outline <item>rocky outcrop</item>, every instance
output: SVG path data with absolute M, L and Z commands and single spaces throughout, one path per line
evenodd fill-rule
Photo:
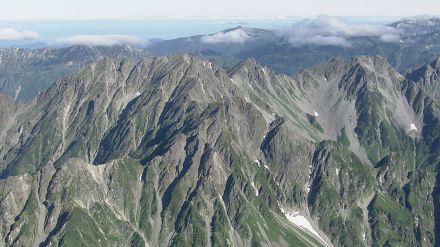
M 31 245 L 176 246 L 326 246 L 434 245 L 436 239 L 434 227 L 438 223 L 436 197 L 437 133 L 439 117 L 436 103 L 413 82 L 404 78 L 380 57 L 359 57 L 348 60 L 336 59 L 329 63 L 308 69 L 292 77 L 276 73 L 252 59 L 245 60 L 228 72 L 205 60 L 186 54 L 134 60 L 120 58 L 104 59 L 90 65 L 74 75 L 58 81 L 31 103 L 17 105 L 11 99 L 0 118 L 1 122 L 10 122 L 0 136 L 1 151 L 0 208 L 1 229 L 0 236 L 3 245 Z

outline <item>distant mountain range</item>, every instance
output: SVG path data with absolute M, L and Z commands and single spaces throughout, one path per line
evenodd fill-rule
M 440 18 L 431 18 L 429 19 L 404 19 L 389 25 L 397 30 L 401 37 L 401 41 L 397 42 L 384 41 L 376 37 L 359 36 L 348 38 L 353 47 L 346 47 L 330 45 L 311 45 L 293 46 L 286 38 L 274 31 L 239 27 L 221 32 L 228 33 L 238 30 L 242 30 L 250 37 L 248 41 L 237 43 L 207 43 L 202 40 L 203 36 L 199 36 L 156 42 L 146 49 L 153 55 L 165 55 L 180 52 L 187 52 L 205 57 L 227 68 L 231 68 L 237 62 L 248 57 L 252 57 L 262 64 L 270 66 L 278 72 L 289 74 L 293 74 L 305 68 L 327 62 L 336 57 L 347 58 L 362 55 L 377 55 L 385 57 L 388 61 L 402 73 L 406 73 L 418 66 L 436 58 L 440 53 L 439 39 L 440 23 Z
M 55 49 L 46 48 L 33 50 L 33 49 L 10 48 L 6 49 L 0 49 L 0 91 L 22 101 L 28 101 L 46 90 L 54 81 L 63 77 L 79 71 L 84 66 L 89 63 L 97 61 L 102 58 L 107 57 L 113 57 L 140 58 L 145 54 L 141 51 L 130 47 L 99 47 L 77 46 Z
M 145 50 L 123 46 L 103 47 L 77 46 L 62 48 L 21 49 L 12 48 L 6 49 L 0 49 L 0 55 L 2 59 L 0 63 L 0 91 L 17 98 L 26 101 L 32 98 L 49 87 L 53 81 L 77 71 L 86 64 L 95 61 L 103 57 L 115 57 L 138 58 L 146 55 L 153 56 L 161 56 L 179 53 L 188 53 L 203 57 L 215 63 L 228 70 L 244 59 L 251 57 L 263 65 L 269 66 L 279 73 L 294 74 L 306 68 L 328 62 L 335 57 L 346 58 L 363 55 L 376 56 L 382 56 L 402 74 L 408 73 L 440 56 L 440 18 L 412 18 L 393 23 L 388 26 L 398 30 L 401 40 L 397 42 L 384 41 L 378 37 L 364 36 L 356 36 L 346 38 L 353 46 L 347 47 L 332 45 L 320 45 L 312 44 L 296 46 L 291 44 L 288 39 L 277 31 L 250 28 L 241 26 L 210 35 L 203 35 L 167 40 L 156 39 L 151 41 L 149 46 Z M 224 38 L 219 42 L 211 42 L 205 39 L 210 36 Z M 224 37 L 236 39 L 231 42 L 227 42 Z M 236 40 L 241 35 L 243 40 Z

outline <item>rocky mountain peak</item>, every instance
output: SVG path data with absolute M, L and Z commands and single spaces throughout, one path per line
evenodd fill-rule
M 436 101 L 440 103 L 440 93 L 438 89 L 440 82 L 440 58 L 438 58 L 433 61 L 416 69 L 408 74 L 407 78 L 419 84 L 422 89 Z
M 258 63 L 255 59 L 251 58 L 246 58 L 235 66 L 229 71 L 229 75 L 232 77 L 236 74 L 254 74 L 255 76 L 255 72 L 262 69 L 264 67 Z
M 6 122 L 0 117 L 3 128 L 0 137 L 0 192 L 1 240 L 8 244 L 13 242 L 25 245 L 65 242 L 89 244 L 99 239 L 103 245 L 128 245 L 134 243 L 145 245 L 199 246 L 222 245 L 250 246 L 254 243 L 285 246 L 290 243 L 315 246 L 336 246 L 362 245 L 366 242 L 391 243 L 429 243 L 416 235 L 433 236 L 432 217 L 426 217 L 425 224 L 415 225 L 414 217 L 431 214 L 432 210 L 425 211 L 425 205 L 432 205 L 434 174 L 421 174 L 422 164 L 436 162 L 439 120 L 438 109 L 413 84 L 400 87 L 400 76 L 380 57 L 358 57 L 348 60 L 340 59 L 305 70 L 294 76 L 279 74 L 251 59 L 244 60 L 228 73 L 205 59 L 186 54 L 141 59 L 105 58 L 91 64 L 73 75 L 59 80 L 36 100 L 12 110 Z M 415 190 L 423 191 L 420 196 L 430 203 L 419 206 L 419 200 L 409 200 L 406 195 Z M 371 223 L 370 218 L 384 226 L 389 235 L 380 235 L 381 228 Z M 7 105 L 15 102 L 0 98 Z M 419 233 L 414 233 L 414 227 L 420 227 Z
M 440 58 L 437 58 L 431 62 L 418 68 L 412 72 L 407 75 L 408 78 L 416 82 L 426 80 L 434 74 L 436 74 L 440 72 Z

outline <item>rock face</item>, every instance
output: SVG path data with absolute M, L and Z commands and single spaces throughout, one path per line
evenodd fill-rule
M 244 60 L 228 72 L 204 59 L 182 54 L 170 56 L 135 60 L 121 58 L 103 59 L 86 67 L 76 74 L 58 81 L 36 99 L 26 104 L 18 104 L 9 98 L 0 98 L 8 107 L 1 110 L 0 161 L 0 245 L 44 246 L 48 245 L 149 246 L 400 246 L 431 246 L 438 242 L 438 185 L 436 169 L 440 160 L 440 113 L 436 103 L 419 84 L 403 77 L 381 57 L 358 57 L 348 60 L 338 59 L 291 76 L 279 74 L 251 59 Z
M 201 35 L 170 40 L 155 40 L 144 50 L 140 50 L 126 46 L 100 47 L 76 46 L 58 49 L 0 49 L 0 92 L 7 94 L 21 101 L 27 102 L 45 91 L 54 81 L 75 73 L 91 62 L 95 62 L 104 57 L 116 57 L 137 60 L 146 55 L 159 56 L 170 55 L 179 52 L 187 52 L 207 59 L 228 71 L 241 61 L 251 56 L 261 64 L 270 66 L 278 73 L 293 74 L 310 67 L 325 63 L 336 57 L 350 59 L 355 56 L 367 55 L 372 56 L 382 56 L 395 68 L 401 73 L 405 74 L 424 64 L 437 58 L 440 54 L 440 18 L 420 19 L 416 19 L 406 19 L 390 24 L 400 35 L 401 40 L 393 42 L 387 42 L 377 37 L 352 37 L 347 39 L 352 46 L 348 47 L 325 45 L 292 45 L 283 31 L 275 31 L 245 27 L 240 26 L 210 35 Z
M 0 49 L 0 92 L 7 94 L 21 101 L 28 101 L 42 93 L 56 80 L 60 79 L 65 76 L 78 72 L 84 66 L 89 63 L 97 61 L 105 57 L 120 57 L 136 59 L 142 57 L 145 52 L 133 48 L 124 46 L 106 47 L 71 46 L 73 47 L 54 49 L 56 48 L 32 49 L 8 48 Z
M 418 83 L 420 87 L 422 87 L 437 103 L 440 102 L 440 93 L 438 87 L 440 83 L 440 58 L 438 58 L 433 61 L 415 70 L 407 75 L 408 78 L 413 81 Z

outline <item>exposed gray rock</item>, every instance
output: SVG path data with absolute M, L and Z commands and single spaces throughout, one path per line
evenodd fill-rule
M 174 246 L 293 246 L 426 245 L 433 245 L 436 240 L 434 225 L 438 222 L 437 185 L 435 168 L 439 161 L 438 143 L 439 111 L 436 104 L 416 83 L 406 79 L 379 57 L 358 57 L 348 60 L 338 59 L 291 76 L 279 74 L 252 59 L 244 60 L 228 72 L 204 59 L 185 54 L 136 60 L 120 58 L 106 58 L 87 66 L 76 74 L 58 81 L 36 99 L 26 104 L 15 103 L 11 98 L 0 98 L 7 107 L 1 111 L 0 120 L 3 126 L 0 138 L 0 198 L 1 240 L 4 245 L 31 245 Z M 410 129 L 412 123 L 418 130 Z

